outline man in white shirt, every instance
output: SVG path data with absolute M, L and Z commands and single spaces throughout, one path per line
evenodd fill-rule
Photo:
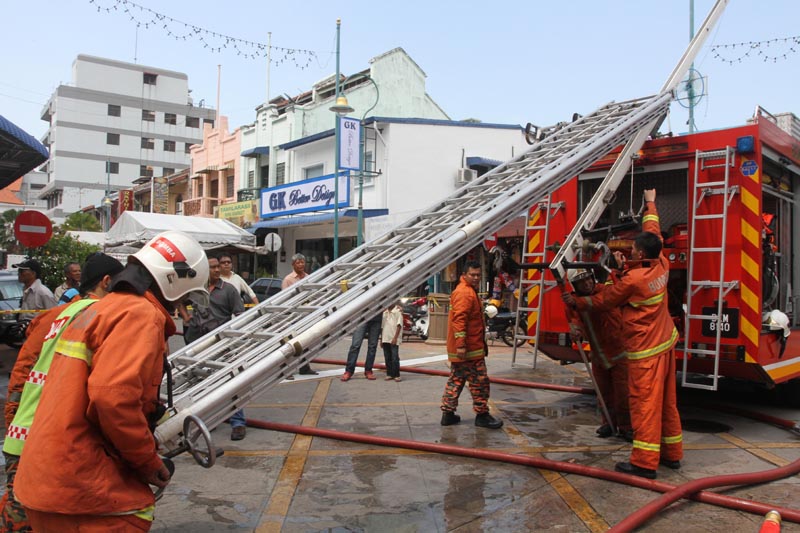
M 293 271 L 283 278 L 281 289 L 285 289 L 296 283 L 309 275 L 305 271 L 305 255 L 297 253 L 291 257 Z M 298 372 L 302 375 L 316 375 L 319 373 L 311 368 L 309 364 L 302 365 Z
M 232 271 L 232 259 L 229 254 L 223 253 L 219 255 L 220 274 L 222 279 L 233 286 L 239 293 L 245 303 L 258 304 L 258 300 L 254 292 L 243 278 Z
M 42 310 L 51 308 L 56 306 L 57 302 L 52 292 L 40 280 L 42 270 L 39 262 L 33 259 L 29 259 L 11 266 L 18 269 L 18 280 L 24 285 L 20 308 L 24 311 L 29 310 L 35 312 L 23 313 L 18 314 L 18 321 L 22 324 L 27 325 L 37 314 L 36 310 Z

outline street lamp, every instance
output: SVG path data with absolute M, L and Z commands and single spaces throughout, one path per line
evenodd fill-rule
M 104 208 L 104 231 L 108 233 L 110 226 L 110 212 L 112 201 L 110 197 L 110 160 L 106 160 L 106 164 L 107 180 L 105 194 L 101 202 Z
M 346 97 L 340 95 L 340 33 L 341 19 L 337 19 L 336 38 L 336 61 L 335 90 L 336 104 L 329 109 L 336 114 L 335 133 L 335 158 L 334 181 L 334 228 L 333 251 L 333 260 L 338 259 L 339 253 L 339 244 L 338 240 L 339 234 L 338 228 L 339 196 L 340 136 L 340 117 L 352 112 L 353 108 L 348 105 Z
M 359 149 L 360 170 L 358 178 L 358 186 L 357 231 L 357 246 L 363 245 L 363 178 L 366 171 L 365 148 L 364 121 L 368 113 L 372 111 L 378 104 L 380 97 L 379 87 L 375 81 L 368 75 L 364 73 L 357 73 L 347 77 L 342 84 L 346 86 L 349 81 L 364 78 L 373 84 L 376 94 L 375 103 L 363 113 L 360 123 L 361 133 L 361 139 Z M 346 102 L 346 97 L 342 96 L 341 98 Z M 349 112 L 353 112 L 352 107 Z

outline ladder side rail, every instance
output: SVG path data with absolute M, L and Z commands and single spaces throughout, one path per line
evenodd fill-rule
M 527 300 L 527 294 L 531 289 L 524 290 L 524 283 L 527 273 L 525 269 L 520 269 L 519 283 L 518 285 L 520 297 L 517 302 L 517 308 L 515 312 L 514 335 L 514 339 L 512 349 L 512 369 L 516 363 L 517 348 L 516 335 L 520 322 L 520 318 L 523 296 L 526 303 L 525 307 L 529 307 L 529 302 Z M 543 202 L 537 204 L 537 208 L 544 213 L 545 220 L 543 233 L 542 250 L 546 252 L 545 248 L 546 244 L 550 218 L 550 213 L 552 198 L 552 194 L 548 194 Z M 536 305 L 538 318 L 542 302 L 542 280 L 544 279 L 543 272 L 539 271 L 540 277 L 535 284 L 531 286 L 538 286 L 537 303 Z M 529 241 L 529 232 L 532 228 L 528 227 L 528 222 L 531 218 L 526 211 L 526 226 L 524 234 L 525 238 L 523 244 L 523 248 Z M 531 368 L 536 368 L 536 352 L 534 352 L 534 360 Z M 523 256 L 533 254 L 527 254 L 523 250 Z M 537 333 L 539 321 L 537 317 Z M 530 312 L 525 313 L 526 319 Z
M 691 205 L 691 217 L 689 241 L 689 259 L 687 269 L 687 309 L 684 319 L 684 357 L 682 363 L 682 372 L 681 383 L 682 387 L 691 388 L 695 385 L 688 380 L 688 362 L 693 353 L 691 334 L 693 301 L 693 297 L 701 288 L 693 289 L 696 243 L 696 225 L 697 207 L 705 195 L 705 190 L 698 191 L 699 174 L 701 162 L 701 150 L 695 150 L 695 160 L 693 178 L 691 189 L 692 198 Z M 699 199 L 697 196 L 699 191 L 701 195 Z
M 442 245 L 416 253 L 421 268 L 412 268 L 409 263 L 381 282 L 377 282 L 371 286 L 372 292 L 359 296 L 377 304 L 373 311 L 381 309 L 394 295 L 383 301 L 382 296 L 387 280 L 393 283 L 392 290 L 416 285 L 433 271 L 446 265 L 476 245 L 488 229 L 499 227 L 497 213 L 521 211 L 534 200 L 553 190 L 587 167 L 638 129 L 642 123 L 662 114 L 670 101 L 663 96 L 652 99 L 648 104 L 622 117 L 601 136 L 588 139 L 583 149 L 574 151 L 563 158 L 556 160 L 549 171 L 534 177 L 526 187 L 519 186 L 504 200 L 484 210 L 483 215 L 465 225 L 441 241 Z M 299 355 L 305 348 L 298 350 L 297 346 L 302 346 L 298 339 L 311 341 L 309 332 L 320 334 L 320 324 L 330 322 L 334 316 L 340 322 L 351 321 L 353 316 L 359 316 L 351 300 L 323 319 L 319 310 L 306 317 L 305 321 L 317 320 L 281 348 L 283 354 L 288 350 Z M 235 392 L 243 379 L 227 381 L 223 386 Z M 243 370 L 241 374 L 257 375 L 252 369 L 259 367 L 260 361 L 256 365 Z M 344 335 L 347 328 L 337 328 L 338 335 Z M 413 285 L 408 285 L 408 280 L 415 280 Z M 286 345 L 295 347 L 289 350 Z M 349 309 L 345 314 L 342 309 Z
M 531 185 L 534 189 L 538 189 L 541 187 L 540 180 L 535 180 Z M 595 146 L 595 152 L 594 157 L 600 157 L 603 152 L 601 152 L 602 148 L 599 149 Z M 501 206 L 493 211 L 502 213 L 504 212 L 508 212 L 504 206 Z M 516 202 L 520 202 L 519 196 L 516 194 L 512 194 L 512 201 Z M 493 215 L 491 218 L 493 223 L 497 224 L 497 215 Z M 617 141 L 611 138 L 610 146 L 613 146 Z M 569 175 L 560 177 L 562 178 L 562 182 L 569 178 Z M 571 159 L 575 160 L 577 156 L 573 155 Z M 576 164 L 573 160 L 570 164 Z M 587 166 L 591 163 L 583 163 Z M 556 186 L 560 186 L 560 181 Z M 213 338 L 213 335 L 208 336 Z M 553 181 L 551 180 L 544 180 L 547 181 Z M 625 125 L 627 124 L 622 124 Z
M 352 261 L 365 252 L 359 248 L 352 251 L 337 260 L 327 265 L 320 270 L 312 274 L 290 288 L 290 293 L 284 296 L 282 291 L 268 301 L 275 303 L 283 301 L 287 301 L 296 295 L 296 290 L 302 289 L 303 284 L 318 281 L 326 276 L 336 276 L 335 270 L 337 263 Z M 463 196 L 468 194 L 470 190 L 489 182 L 489 177 L 508 168 L 512 163 L 525 160 L 530 153 L 542 149 L 542 142 L 538 146 L 514 159 L 511 163 L 506 163 L 482 176 L 482 179 L 456 191 L 455 196 Z M 400 227 L 411 227 L 420 222 L 424 224 L 424 219 L 415 216 Z M 396 232 L 391 231 L 375 241 L 379 243 Z M 552 144 L 559 140 L 557 135 L 545 140 Z M 239 320 L 234 322 L 225 324 L 229 327 L 239 327 Z M 443 207 L 446 202 L 441 202 L 427 211 Z M 647 99 L 641 99 L 632 102 L 647 102 Z M 243 321 L 249 320 L 245 315 L 241 315 Z M 182 350 L 175 353 L 183 355 Z M 574 124 L 580 124 L 582 119 Z M 565 132 L 560 132 L 563 137 Z M 364 249 L 369 250 L 369 245 Z M 653 97 L 650 97 L 651 105 Z
M 722 227 L 721 236 L 721 243 L 719 277 L 719 283 L 717 293 L 717 302 L 716 333 L 714 355 L 714 368 L 712 390 L 716 391 L 718 389 L 722 326 L 722 313 L 724 305 L 724 299 L 727 292 L 724 285 L 725 281 L 726 247 L 727 249 L 727 231 L 728 209 L 732 196 L 729 196 L 730 174 L 730 169 L 735 162 L 735 153 L 730 146 L 726 146 L 725 155 L 724 185 L 722 202 L 723 206 L 721 223 Z
M 575 253 L 574 245 L 582 244 L 581 228 L 592 229 L 608 203 L 609 194 L 613 195 L 630 167 L 630 156 L 640 149 L 649 134 L 663 118 L 649 124 L 627 144 L 603 182 L 576 226 L 566 240 L 564 245 L 551 264 L 551 269 L 556 269 L 563 278 L 564 270 L 561 264 L 564 260 L 570 261 L 574 259 Z M 660 94 L 671 93 L 685 76 L 708 37 L 711 30 L 721 16 L 729 0 L 718 0 L 704 21 L 661 89 Z M 597 204 L 601 202 L 604 204 L 602 210 Z M 595 202 L 598 197 L 603 199 Z

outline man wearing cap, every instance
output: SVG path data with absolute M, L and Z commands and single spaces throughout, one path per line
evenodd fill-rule
M 107 296 L 84 311 L 65 328 L 56 344 L 49 373 L 52 377 L 43 389 L 35 420 L 27 437 L 14 484 L 16 496 L 25 509 L 35 531 L 149 531 L 154 517 L 155 499 L 151 486 L 166 487 L 171 477 L 170 471 L 157 453 L 157 444 L 152 432 L 165 411 L 159 395 L 166 358 L 167 340 L 176 330 L 172 317 L 175 305 L 193 291 L 206 293 L 204 285 L 208 277 L 208 264 L 201 246 L 188 235 L 175 231 L 166 231 L 156 236 L 134 255 L 129 256 L 125 269 L 114 277 Z
M 53 308 L 35 318 L 26 332 L 27 338 L 20 351 L 10 377 L 5 410 L 6 434 L 3 449 L 6 477 L 6 493 L 0 503 L 2 510 L 0 521 L 3 531 L 30 531 L 30 524 L 24 510 L 14 496 L 13 485 L 17 467 L 49 369 L 56 343 L 65 327 L 84 309 L 106 295 L 113 276 L 124 269 L 118 260 L 101 253 L 94 253 L 87 258 L 78 289 L 83 299 L 73 298 L 70 303 Z
M 53 294 L 41 281 L 41 266 L 39 262 L 34 259 L 29 259 L 17 264 L 11 266 L 18 269 L 18 280 L 24 285 L 23 294 L 21 301 L 21 310 L 26 311 L 18 315 L 18 321 L 22 324 L 27 325 L 37 314 L 36 310 L 42 310 L 49 309 L 57 305 L 57 301 Z

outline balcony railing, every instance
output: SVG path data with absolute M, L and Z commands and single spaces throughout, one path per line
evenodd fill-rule
M 214 208 L 219 205 L 220 202 L 218 198 L 203 197 L 188 199 L 183 201 L 183 214 L 186 216 L 203 216 L 214 217 Z

